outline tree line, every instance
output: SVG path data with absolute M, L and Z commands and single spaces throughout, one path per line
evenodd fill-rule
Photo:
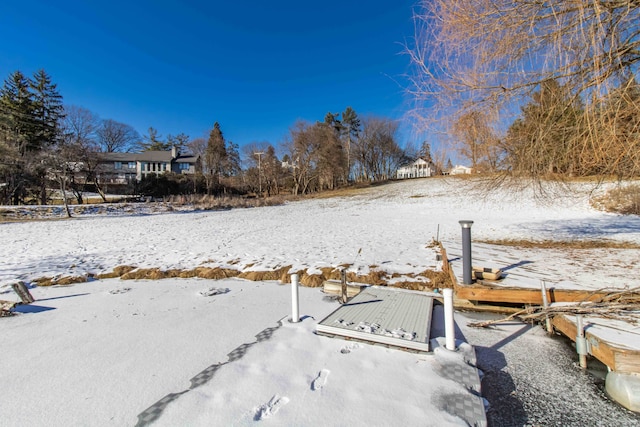
M 414 68 L 411 92 L 423 107 L 417 114 L 447 135 L 476 168 L 539 180 L 549 176 L 613 176 L 623 179 L 640 175 L 640 88 L 638 81 L 640 58 L 640 3 L 634 0 L 594 1 L 581 0 L 536 2 L 520 0 L 464 0 L 453 2 L 446 0 L 420 1 L 415 13 L 416 39 L 406 48 Z
M 62 97 L 49 75 L 42 69 L 29 78 L 18 70 L 6 78 L 0 93 L 0 204 L 47 204 L 51 199 L 54 188 L 64 194 L 71 193 L 77 203 L 82 204 L 86 191 L 96 191 L 106 202 L 105 185 L 100 182 L 100 153 L 139 152 L 153 150 L 167 151 L 174 147 L 197 156 L 201 161 L 196 173 L 188 177 L 167 172 L 159 176 L 151 175 L 118 191 L 125 193 L 161 196 L 171 194 L 199 193 L 211 195 L 226 194 L 255 194 L 268 196 L 285 192 L 304 194 L 332 189 L 356 182 L 385 180 L 393 177 L 398 166 L 417 153 L 400 148 L 397 140 L 398 122 L 381 116 L 360 118 L 350 106 L 338 113 L 327 113 L 324 119 L 314 123 L 299 121 L 291 127 L 287 136 L 277 147 L 269 143 L 252 143 L 243 147 L 242 154 L 238 145 L 226 139 L 218 122 L 214 123 L 207 138 L 191 138 L 183 133 L 163 137 L 151 126 L 146 135 L 141 135 L 131 126 L 112 119 L 103 119 L 83 107 L 63 104 Z

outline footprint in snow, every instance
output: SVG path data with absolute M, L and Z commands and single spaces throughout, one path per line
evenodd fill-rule
M 213 287 L 206 290 L 201 291 L 198 293 L 202 296 L 212 296 L 227 293 L 231 290 L 227 288 L 217 288 Z
M 311 385 L 311 390 L 316 391 L 321 389 L 326 385 L 328 374 L 329 376 L 330 371 L 326 369 L 322 369 L 314 380 Z
M 278 412 L 280 408 L 289 402 L 289 398 L 275 394 L 270 400 L 270 401 L 262 405 L 258 408 L 254 417 L 254 421 L 259 421 L 263 419 L 266 419 L 274 415 Z
M 132 289 L 130 288 L 126 287 L 124 288 L 120 288 L 109 291 L 110 294 L 120 294 L 128 292 Z
M 360 347 L 358 343 L 354 343 L 344 346 L 340 351 L 340 353 L 344 354 L 348 354 L 352 351 L 357 349 Z

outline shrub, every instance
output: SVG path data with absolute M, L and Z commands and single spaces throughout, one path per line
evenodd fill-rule
M 623 214 L 627 214 L 640 215 L 640 184 L 635 184 L 623 187 L 621 186 L 610 190 L 604 195 L 594 200 L 594 204 L 598 207 L 606 211 Z

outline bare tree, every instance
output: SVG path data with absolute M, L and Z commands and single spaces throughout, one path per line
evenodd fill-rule
M 399 146 L 396 140 L 396 135 L 398 128 L 398 123 L 392 119 L 377 117 L 364 117 L 362 124 L 362 131 L 358 138 L 355 150 L 355 159 L 357 171 L 357 179 L 364 180 L 378 181 L 388 179 L 393 176 L 404 157 L 403 151 Z
M 303 121 L 297 121 L 290 130 L 290 135 L 285 143 L 285 147 L 289 150 L 290 166 L 293 182 L 293 192 L 295 195 L 300 194 L 306 194 L 312 190 L 312 185 L 317 183 L 317 171 L 316 164 L 317 160 L 318 140 L 314 137 L 311 124 Z
M 333 189 L 342 183 L 346 183 L 348 176 L 348 165 L 347 154 L 343 147 L 339 133 L 334 130 L 331 125 L 324 123 L 317 123 L 309 129 L 311 138 L 316 149 L 316 164 L 319 190 L 329 189 Z
M 458 152 L 471 162 L 471 167 L 476 171 L 496 171 L 500 157 L 500 140 L 491 126 L 489 118 L 485 112 L 476 110 L 470 110 L 457 118 L 451 129 L 451 133 L 459 142 Z
M 106 119 L 101 122 L 95 133 L 102 152 L 126 152 L 131 151 L 136 143 L 140 140 L 140 136 L 136 130 L 131 126 L 111 119 Z
M 267 187 L 267 195 L 279 194 L 283 185 L 285 169 L 282 167 L 282 163 L 278 158 L 275 149 L 272 145 L 269 145 L 265 153 L 264 166 L 264 175 Z
M 527 0 L 422 0 L 415 16 L 416 36 L 413 44 L 406 49 L 415 68 L 411 90 L 420 105 L 429 105 L 426 111 L 418 111 L 418 116 L 431 122 L 453 117 L 454 121 L 470 111 L 501 111 L 503 120 L 508 121 L 518 108 L 547 82 L 556 81 L 571 97 L 584 103 L 583 132 L 574 136 L 574 140 L 562 143 L 574 147 L 577 153 L 587 153 L 589 159 L 599 159 L 598 171 L 623 177 L 640 175 L 640 165 L 623 161 L 625 156 L 632 156 L 640 150 L 640 138 L 635 134 L 616 132 L 625 117 L 640 115 L 640 103 L 627 103 L 623 110 L 606 101 L 616 92 L 619 99 L 631 98 L 624 93 L 633 90 L 627 83 L 636 79 L 640 62 L 640 2 L 633 0 L 592 1 L 578 0 L 531 1 Z M 607 156 L 611 152 L 619 152 L 614 156 Z
M 91 140 L 94 140 L 96 132 L 100 124 L 100 120 L 97 115 L 85 108 L 73 105 L 68 105 L 64 107 L 65 117 L 63 123 L 63 134 L 68 138 L 72 138 L 74 142 L 87 142 Z
M 61 126 L 62 136 L 58 145 L 48 156 L 47 161 L 51 171 L 55 176 L 56 181 L 61 184 L 60 179 L 64 179 L 64 187 L 71 190 L 79 204 L 83 204 L 83 194 L 86 184 L 91 182 L 105 202 L 107 197 L 102 190 L 97 178 L 97 170 L 99 166 L 98 152 L 100 149 L 96 140 L 96 133 L 100 125 L 100 120 L 97 115 L 82 107 L 70 105 L 65 107 L 65 117 Z

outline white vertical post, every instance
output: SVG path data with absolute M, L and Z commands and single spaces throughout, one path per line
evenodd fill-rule
M 583 318 L 581 314 L 576 314 L 576 326 L 577 330 L 576 343 L 576 350 L 579 356 L 579 364 L 582 369 L 586 369 L 587 365 L 587 360 L 586 358 L 588 350 L 587 347 L 587 342 L 584 333 Z
M 444 288 L 442 290 L 444 298 L 444 306 L 445 328 L 445 333 L 446 349 L 453 351 L 456 349 L 455 340 L 454 312 L 453 307 L 453 288 Z
M 299 313 L 299 306 L 298 283 L 298 274 L 291 274 L 291 285 L 292 307 L 292 315 L 291 322 L 295 323 L 299 322 L 300 318 Z

